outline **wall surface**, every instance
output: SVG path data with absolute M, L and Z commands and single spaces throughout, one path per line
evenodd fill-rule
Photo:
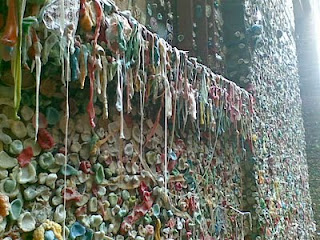
M 252 142 L 252 96 L 232 82 L 215 73 L 158 37 L 147 29 L 158 32 L 170 41 L 170 4 L 160 1 L 147 4 L 147 26 L 142 26 L 126 11 L 121 11 L 110 1 L 83 1 L 76 5 L 74 0 L 66 1 L 63 7 L 58 0 L 44 7 L 27 4 L 25 15 L 39 14 L 42 7 L 43 21 L 34 25 L 36 18 L 24 19 L 24 26 L 30 24 L 30 31 L 24 30 L 11 17 L 18 16 L 12 0 L 2 12 L 6 18 L 5 27 L 1 27 L 0 107 L 0 238 L 5 240 L 22 239 L 58 240 L 67 239 L 99 240 L 208 239 L 222 238 L 239 239 L 250 229 L 250 214 L 242 212 L 242 165 L 246 156 L 246 141 Z M 119 2 L 122 8 L 136 8 L 125 2 Z M 15 33 L 12 29 L 20 29 L 20 36 Z
M 226 1 L 226 11 L 239 9 L 237 19 L 241 19 L 239 12 L 244 11 L 242 21 L 237 21 L 232 30 L 228 30 L 227 41 L 237 44 L 237 47 L 243 49 L 237 54 L 230 50 L 227 66 L 229 76 L 254 94 L 256 103 L 256 115 L 254 120 L 256 140 L 255 144 L 256 148 L 252 159 L 253 163 L 252 175 L 255 179 L 255 184 L 248 186 L 253 191 L 246 196 L 249 207 L 251 202 L 250 198 L 254 198 L 256 202 L 253 207 L 255 233 L 252 235 L 253 239 L 310 239 L 312 235 L 313 219 L 309 192 L 308 171 L 305 149 L 305 140 L 302 114 L 296 51 L 294 35 L 294 22 L 292 1 L 278 1 L 274 0 L 265 2 L 245 1 L 237 6 L 233 4 L 237 1 Z
M 243 165 L 242 177 L 247 183 L 243 190 L 243 210 L 251 210 L 254 206 L 254 233 L 251 238 L 282 239 L 311 238 L 311 233 L 314 226 L 309 193 L 308 170 L 306 161 L 304 128 L 302 120 L 300 91 L 295 40 L 295 24 L 293 12 L 293 5 L 291 1 L 269 1 L 265 3 L 258 3 L 254 1 L 230 1 L 216 2 L 207 1 L 206 6 L 196 1 L 192 4 L 191 16 L 182 19 L 184 26 L 191 18 L 194 22 L 190 39 L 184 39 L 185 45 L 179 43 L 179 34 L 186 33 L 187 29 L 179 29 L 179 17 L 176 32 L 177 45 L 191 51 L 191 55 L 202 56 L 204 47 L 199 42 L 205 36 L 209 37 L 207 42 L 212 44 L 213 54 L 221 54 L 223 63 L 211 56 L 208 63 L 211 67 L 219 72 L 225 72 L 228 77 L 254 94 L 256 101 L 255 131 L 256 149 L 252 155 L 252 159 Z M 305 121 L 307 132 L 307 148 L 310 160 L 311 183 L 314 187 L 317 183 L 317 176 L 316 153 L 317 145 L 316 116 L 317 88 L 312 87 L 314 94 L 310 94 L 310 90 L 307 86 L 316 86 L 316 84 L 307 84 L 302 80 L 302 92 L 305 104 L 304 112 L 307 117 Z M 308 55 L 306 46 L 313 40 L 306 39 L 308 28 L 305 27 L 305 21 L 298 20 L 299 27 L 303 28 L 300 38 L 304 45 L 300 46 L 302 54 Z M 209 34 L 197 26 L 199 21 L 205 23 L 199 16 L 200 11 L 207 13 L 201 18 L 207 18 Z M 305 75 L 300 73 L 302 79 L 310 79 L 310 66 L 304 66 L 299 69 L 305 69 Z M 317 189 L 311 193 L 314 197 L 314 208 L 317 209 Z M 209 9 L 213 10 L 212 14 L 208 14 Z M 305 6 L 311 8 L 306 1 Z M 314 126 L 310 131 L 310 125 Z
M 215 72 L 223 75 L 225 68 L 225 49 L 223 35 L 223 30 L 224 20 L 222 16 L 222 1 L 208 0 L 204 1 L 198 0 L 177 0 L 175 5 L 176 7 L 175 22 L 174 26 L 175 38 L 174 45 L 180 49 L 188 51 L 190 56 L 195 57 L 202 63 L 210 67 Z
M 320 105 L 320 84 L 319 57 L 316 50 L 319 45 L 319 38 L 315 23 L 316 19 L 314 14 L 318 8 L 317 4 L 311 7 L 307 2 L 302 3 L 296 2 L 295 7 L 296 29 L 297 47 L 298 51 L 299 69 L 301 92 L 303 107 L 303 112 L 304 124 L 306 131 L 306 139 L 307 145 L 306 149 L 309 168 L 310 184 L 310 192 L 313 203 L 314 217 L 317 223 L 318 235 L 319 233 L 320 212 L 319 185 L 319 172 L 320 168 L 319 161 L 320 147 L 319 143 L 320 129 L 319 115 Z
M 199 49 L 205 49 L 210 56 L 207 63 L 250 92 L 253 98 L 247 92 L 186 57 L 185 53 L 174 50 L 141 28 L 126 14 L 115 13 L 111 4 L 104 6 L 106 24 L 98 25 L 99 7 L 89 0 L 82 6 L 76 40 L 68 35 L 59 43 L 55 36 L 43 34 L 43 28 L 34 27 L 34 32 L 24 32 L 25 39 L 22 60 L 25 66 L 36 64 L 36 73 L 23 68 L 23 84 L 21 107 L 17 108 L 16 72 L 11 77 L 11 65 L 17 63 L 8 42 L 1 40 L 0 93 L 0 197 L 0 236 L 10 239 L 55 239 L 62 239 L 64 223 L 71 238 L 118 240 L 129 239 L 191 239 L 212 240 L 216 238 L 270 240 L 295 239 L 312 239 L 314 227 L 309 187 L 295 42 L 293 9 L 291 0 L 273 0 L 261 2 L 250 0 L 206 1 L 207 5 L 195 0 L 191 8 L 196 25 L 190 23 L 191 35 L 189 45 L 195 56 L 200 56 Z M 121 10 L 129 9 L 132 15 L 148 28 L 170 42 L 175 38 L 179 41 L 180 29 L 173 36 L 174 16 L 177 5 L 163 0 L 141 1 L 115 0 Z M 72 80 L 66 90 L 66 83 L 60 74 L 65 72 Z M 94 38 L 97 26 L 101 27 L 101 36 Z M 48 9 L 46 13 L 53 18 L 58 16 Z M 208 24 L 202 33 L 200 27 L 202 22 Z M 41 49 L 37 41 L 43 45 L 45 51 L 40 54 Z M 8 15 L 6 6 L 0 14 Z M 15 110 L 22 118 L 15 120 Z M 27 14 L 35 10 L 31 7 L 27 7 Z M 39 59 L 43 62 L 40 76 Z M 78 24 L 77 19 L 73 18 L 72 24 Z M 60 54 L 61 45 L 66 53 Z M 0 25 L 1 32 L 7 29 Z M 254 113 L 252 106 L 253 99 L 255 103 Z M 35 83 L 41 81 L 37 89 Z
M 132 1 L 124 0 L 114 0 L 115 3 L 121 10 L 126 11 L 124 10 L 129 10 L 134 18 L 136 18 L 140 23 L 145 24 L 146 24 L 146 4 L 147 4 L 145 0 Z

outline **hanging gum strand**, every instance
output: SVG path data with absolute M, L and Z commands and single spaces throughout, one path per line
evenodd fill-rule
M 121 103 L 120 120 L 120 139 L 124 139 L 125 138 L 124 133 L 124 114 L 123 97 L 123 92 L 124 92 L 123 90 L 124 86 L 123 88 L 124 83 L 123 83 L 125 75 L 124 77 L 123 74 L 120 78 L 121 82 L 120 86 L 121 90 Z M 124 55 L 123 59 L 124 63 L 123 65 L 124 71 L 126 71 L 125 66 L 126 66 L 125 57 Z
M 99 54 L 98 57 L 96 55 L 96 62 L 95 60 L 96 70 L 96 81 L 95 79 L 96 86 L 96 90 L 98 95 L 101 95 L 101 78 L 103 66 L 102 67 L 101 57 Z
M 87 76 L 88 72 L 88 50 L 86 46 L 82 44 L 80 48 L 80 57 L 79 62 L 80 60 L 80 79 L 79 77 L 80 83 L 80 88 L 82 89 L 84 88 L 85 80 Z
M 116 91 L 117 97 L 116 108 L 119 113 L 120 111 L 120 138 L 123 139 L 124 137 L 124 128 L 123 124 L 124 119 L 123 112 L 123 77 L 125 77 L 121 74 L 122 70 L 122 66 L 123 68 L 120 58 L 120 53 L 117 53 L 117 87 Z M 124 65 L 125 67 L 125 64 Z
M 180 55 L 177 49 L 178 48 L 174 48 L 174 52 L 176 56 L 176 72 L 175 87 L 175 91 L 173 95 L 173 104 L 172 121 L 172 130 L 170 142 L 170 149 L 172 149 L 173 142 L 174 138 L 176 124 L 176 120 L 177 102 L 177 97 L 178 85 L 179 77 L 180 59 Z
M 94 121 L 95 117 L 95 112 L 93 100 L 94 96 L 94 89 L 95 77 L 96 63 L 96 59 L 95 52 L 94 52 L 92 56 L 90 58 L 89 56 L 88 67 L 90 82 L 90 93 L 89 102 L 87 106 L 87 111 L 89 116 L 90 122 L 90 124 L 94 129 L 95 125 Z M 94 1 L 97 13 L 97 24 L 95 32 L 94 41 L 94 51 L 97 51 L 96 50 L 97 40 L 99 36 L 100 32 L 100 28 L 103 15 L 102 12 L 102 8 L 100 4 L 97 0 Z M 80 2 L 83 3 L 83 2 L 84 1 Z
M 161 112 L 164 106 L 164 100 L 165 92 L 162 93 L 161 105 L 159 109 L 155 123 L 154 123 L 152 128 L 146 138 L 146 140 L 144 146 L 145 148 L 145 146 L 151 139 L 154 135 L 159 124 L 161 115 Z
M 19 30 L 18 23 L 18 14 L 17 3 L 16 1 L 18 0 L 9 0 L 8 3 L 8 13 L 5 27 L 3 35 L 0 41 L 1 41 L 1 43 L 7 46 L 11 47 L 15 46 L 18 40 L 18 34 Z
M 36 118 L 35 137 L 35 141 L 37 141 L 38 130 L 39 128 L 39 100 L 40 84 L 41 66 L 41 62 L 40 57 L 41 55 L 42 47 L 38 37 L 35 31 L 33 30 L 32 32 L 33 46 L 35 53 L 36 74 Z
M 141 59 L 139 58 L 139 64 L 141 60 L 142 71 L 142 77 L 143 77 L 140 81 L 144 83 L 139 83 L 140 99 L 140 149 L 135 151 L 139 152 L 139 157 L 142 165 L 144 169 L 151 173 L 151 176 L 154 183 L 156 178 L 156 177 L 143 156 L 143 146 L 144 148 L 143 136 L 144 126 L 143 128 L 144 116 L 144 104 L 146 100 L 145 99 L 145 87 L 147 80 L 147 75 L 145 72 L 145 63 L 146 49 L 144 44 L 145 44 L 141 38 L 140 41 L 140 45 Z
M 97 17 L 96 21 L 97 23 L 95 30 L 94 41 L 95 47 L 97 44 L 97 42 L 100 34 L 101 22 L 103 18 L 103 12 L 102 7 L 99 1 L 98 0 L 94 0 L 95 7 L 96 11 Z
M 161 240 L 160 233 L 161 226 L 161 222 L 159 218 L 157 218 L 156 226 L 155 231 L 155 240 Z
M 107 59 L 105 55 L 103 55 L 102 58 L 102 63 L 103 67 L 102 72 L 103 70 L 102 85 L 102 92 L 104 108 L 103 109 L 103 115 L 104 119 L 108 119 L 108 100 L 107 96 L 108 78 L 108 72 L 109 70 L 108 63 Z
M 127 93 L 127 113 L 130 113 L 132 109 L 131 101 L 132 97 L 132 93 L 133 85 L 132 87 L 133 82 L 132 77 L 133 79 L 132 69 L 130 68 L 127 73 L 127 89 L 126 87 Z
M 89 102 L 87 106 L 87 111 L 89 116 L 90 122 L 90 124 L 94 129 L 95 125 L 94 121 L 95 117 L 95 111 L 93 102 L 94 94 L 94 85 L 95 79 L 94 72 L 95 68 L 94 61 L 94 57 L 90 56 L 92 57 L 89 57 L 88 66 L 90 82 L 90 89 L 89 94 L 90 92 L 89 101 Z
M 12 17 L 17 17 L 16 20 L 18 19 L 15 23 L 18 28 L 17 43 L 15 54 L 13 58 L 11 63 L 12 73 L 14 80 L 14 105 L 15 117 L 16 119 L 20 119 L 18 115 L 18 111 L 20 106 L 21 98 L 21 92 L 22 70 L 22 58 L 21 54 L 22 48 L 21 50 L 22 44 L 22 21 L 24 14 L 26 4 L 26 0 L 19 0 L 19 3 L 17 7 L 18 9 L 14 6 L 11 5 L 11 11 L 16 11 L 17 9 L 18 15 L 17 13 L 18 16 L 14 15 L 14 13 Z M 9 4 L 14 2 L 16 1 L 9 1 Z M 12 21 L 12 22 L 16 21 L 13 18 Z M 18 30 L 21 29 L 21 31 Z

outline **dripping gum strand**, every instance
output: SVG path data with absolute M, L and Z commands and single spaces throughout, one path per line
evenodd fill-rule
M 166 67 L 165 61 L 164 60 L 162 64 L 165 66 L 162 66 L 163 81 L 165 81 L 165 115 L 165 127 L 164 131 L 165 137 L 165 144 L 164 148 L 165 154 L 165 161 L 164 172 L 165 190 L 166 195 L 168 191 L 168 155 L 167 157 L 168 151 L 167 147 L 168 143 L 167 144 L 168 136 L 168 116 L 169 118 L 168 109 L 168 104 L 172 105 L 171 104 L 171 102 L 167 100 L 169 99 L 168 89 L 168 87 L 170 92 L 170 86 L 168 86 L 167 82 L 168 82 L 165 69 Z
M 117 56 L 117 94 L 117 98 L 116 107 L 118 112 L 119 110 L 120 114 L 120 138 L 123 139 L 124 137 L 123 120 L 124 122 L 123 109 L 123 77 L 121 73 L 122 67 L 122 63 L 120 59 L 120 53 L 118 53 Z
M 52 33 L 51 34 L 46 40 L 44 44 L 43 52 L 42 53 L 42 61 L 43 65 L 47 63 L 48 61 L 49 55 L 51 51 L 54 46 L 58 41 L 59 40 L 56 34 Z
M 180 60 L 180 56 L 179 52 L 177 48 L 175 48 L 173 49 L 176 57 L 176 67 L 175 65 L 176 72 L 175 87 L 175 91 L 173 95 L 174 104 L 173 108 L 172 117 L 172 124 L 173 124 L 171 136 L 170 145 L 170 149 L 172 149 L 172 148 L 174 137 L 176 123 L 176 119 L 177 103 L 177 96 L 178 86 L 179 78 Z
M 99 1 L 95 0 L 94 2 L 97 14 L 97 24 L 96 29 L 95 29 L 93 54 L 89 57 L 88 66 L 90 82 L 90 93 L 89 102 L 87 106 L 87 111 L 89 115 L 90 120 L 90 124 L 94 129 L 95 125 L 94 120 L 95 119 L 94 98 L 94 93 L 95 75 L 95 71 L 97 67 L 96 50 L 97 52 L 97 41 L 100 34 L 100 30 L 101 22 L 103 18 L 102 8 Z
M 167 157 L 168 152 L 167 145 L 168 145 L 167 140 L 168 142 L 168 120 L 172 115 L 172 107 L 171 96 L 170 87 L 167 76 L 166 68 L 167 64 L 166 59 L 167 53 L 167 49 L 165 45 L 165 42 L 160 39 L 159 44 L 160 48 L 160 52 L 162 56 L 160 59 L 160 72 L 163 83 L 164 81 L 164 86 L 165 98 L 164 96 L 165 101 L 164 106 L 165 104 L 164 115 L 164 123 L 165 127 L 164 131 L 165 137 L 164 155 L 165 161 L 164 172 L 165 192 L 167 196 L 168 188 L 168 155 Z
M 64 188 L 66 192 L 67 186 L 67 177 L 66 172 L 67 174 L 68 154 L 68 145 L 69 125 L 69 95 L 69 83 L 71 79 L 70 58 L 70 54 L 72 47 L 74 43 L 73 33 L 74 29 L 72 25 L 71 27 L 68 27 L 67 32 L 67 46 L 66 67 L 66 78 L 67 76 L 66 83 L 66 92 L 65 121 L 65 133 L 64 146 L 65 150 L 64 167 Z M 64 196 L 63 199 L 64 212 L 65 214 L 63 228 L 63 234 L 65 240 L 66 232 L 66 211 L 66 196 Z
M 90 124 L 94 129 L 95 125 L 94 121 L 95 117 L 94 100 L 94 92 L 95 72 L 95 58 L 92 56 L 89 57 L 88 66 L 90 82 L 90 89 L 89 94 L 90 92 L 89 101 L 89 102 L 87 106 L 87 111 L 89 116 L 90 122 Z
M 102 90 L 101 89 L 101 74 L 103 67 L 101 59 L 101 57 L 99 54 L 96 58 L 96 86 L 97 94 L 99 94 L 100 95 Z
M 87 45 L 82 44 L 80 48 L 80 79 L 79 77 L 80 83 L 80 88 L 82 89 L 84 88 L 85 80 L 87 76 L 88 70 L 88 50 L 86 46 Z
M 99 0 L 94 0 L 94 4 L 96 9 L 97 19 L 96 18 L 97 25 L 95 29 L 94 42 L 95 47 L 97 44 L 98 38 L 100 34 L 101 22 L 103 18 L 103 12 L 102 7 Z
M 68 158 L 68 150 L 67 146 L 68 140 L 68 132 L 69 110 L 69 104 L 68 100 L 69 88 L 69 84 L 67 80 L 66 87 L 66 111 L 65 120 L 66 118 L 65 127 L 65 136 L 64 143 L 65 147 L 64 166 L 65 170 L 64 179 L 64 189 L 66 192 L 67 186 L 67 182 L 66 169 Z M 65 48 L 64 41 L 61 41 L 59 45 L 60 45 L 60 57 L 62 74 L 61 75 L 61 80 L 64 85 L 65 85 L 65 73 L 64 52 Z M 64 37 L 64 32 L 65 28 L 65 23 L 64 0 L 61 0 L 60 5 L 61 12 L 60 19 L 60 38 L 63 39 Z M 65 215 L 63 221 L 63 239 L 66 239 L 66 216 L 67 218 L 66 209 L 66 197 L 64 194 L 63 201 L 63 206 Z M 69 52 L 69 46 L 68 44 L 67 48 L 68 54 Z M 68 74 L 68 67 L 67 69 L 67 76 Z M 67 38 L 68 43 L 69 45 L 69 42 Z M 69 58 L 69 55 L 66 57 Z
M 17 41 L 15 54 L 12 60 L 12 67 L 14 82 L 14 106 L 15 118 L 19 119 L 18 112 L 20 106 L 21 98 L 21 92 L 22 70 L 22 60 L 21 52 L 22 50 L 22 22 L 25 10 L 26 4 L 26 0 L 19 0 L 19 2 L 18 7 L 14 6 L 8 6 L 12 8 L 8 11 L 19 11 L 18 12 L 18 22 L 16 22 L 18 30 L 18 37 Z M 17 1 L 9 1 L 9 4 L 15 2 Z M 13 24 L 14 22 L 14 18 L 11 23 Z M 9 19 L 10 12 L 9 12 L 8 17 L 8 18 Z M 8 25 L 11 20 L 7 22 Z M 14 25 L 10 26 L 14 28 Z M 16 16 L 12 16 L 13 18 Z
M 107 59 L 105 55 L 103 55 L 102 58 L 102 65 L 103 67 L 102 72 L 103 70 L 102 86 L 103 104 L 104 104 L 103 113 L 103 117 L 106 119 L 108 119 L 108 100 L 107 96 L 108 78 L 108 68 L 109 68 Z
M 125 53 L 123 56 L 123 65 L 121 66 L 123 71 L 123 74 L 121 74 L 120 82 L 121 94 L 121 103 L 120 120 L 120 139 L 125 139 L 124 132 L 124 109 L 123 102 L 124 84 L 124 79 L 126 79 L 126 64 Z
M 131 101 L 131 100 L 133 96 L 133 90 L 134 92 L 133 83 L 133 72 L 132 68 L 129 68 L 127 74 L 126 73 L 127 78 L 126 76 L 127 83 L 126 81 L 127 87 L 127 112 L 128 114 L 131 113 L 132 108 Z
M 139 63 L 140 61 L 140 54 L 141 56 L 141 62 L 143 78 L 140 81 L 139 87 L 140 95 L 140 149 L 139 154 L 141 163 L 145 170 L 146 169 L 151 170 L 143 157 L 143 151 L 144 145 L 143 141 L 144 121 L 144 111 L 145 91 L 145 86 L 147 77 L 145 73 L 145 53 L 146 55 L 145 47 L 145 43 L 141 36 L 140 40 Z M 150 171 L 152 174 L 154 182 L 156 178 L 154 175 L 152 171 Z
M 41 56 L 42 46 L 37 35 L 35 31 L 32 32 L 33 38 L 33 43 L 35 52 L 35 56 L 36 74 L 36 117 L 35 122 L 36 120 L 35 127 L 35 141 L 37 141 L 37 137 L 39 128 L 39 98 L 40 86 L 41 68 L 41 62 L 40 58 Z

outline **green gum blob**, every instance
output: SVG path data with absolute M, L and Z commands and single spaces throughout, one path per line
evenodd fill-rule
M 118 200 L 118 196 L 114 193 L 110 193 L 108 196 L 108 200 L 110 204 L 111 207 L 113 207 L 117 204 Z
M 105 175 L 103 167 L 101 164 L 97 163 L 97 165 L 96 163 L 94 167 L 95 171 L 95 180 L 97 184 L 101 184 L 105 178 Z
M 129 200 L 128 201 L 130 209 L 131 208 L 135 205 L 136 201 L 137 201 L 136 196 L 130 196 Z
M 57 109 L 52 107 L 48 107 L 46 111 L 46 118 L 48 122 L 48 124 L 53 125 L 54 125 L 59 122 L 60 118 L 60 114 L 58 110 Z
M 161 210 L 159 205 L 158 204 L 154 204 L 152 207 L 154 216 L 158 218 L 160 215 Z
M 55 160 L 51 152 L 45 152 L 47 153 L 43 153 L 39 158 L 39 164 L 43 169 L 47 169 L 51 168 L 55 161 Z
M 15 200 L 11 202 L 10 215 L 11 219 L 13 220 L 17 220 L 19 217 L 20 216 L 23 204 L 22 200 L 20 199 L 15 199 Z
M 10 145 L 9 149 L 10 153 L 17 155 L 21 153 L 23 149 L 23 145 L 21 141 L 19 140 L 14 140 Z
M 63 175 L 70 176 L 75 176 L 79 175 L 79 171 L 70 165 L 68 163 L 67 165 L 63 165 L 61 168 L 61 170 L 60 170 Z

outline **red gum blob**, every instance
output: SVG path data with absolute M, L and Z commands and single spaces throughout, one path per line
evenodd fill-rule
M 98 197 L 98 185 L 94 183 L 92 186 L 92 192 L 95 197 Z
M 107 26 L 105 22 L 101 22 L 101 27 L 100 29 L 101 31 L 99 35 L 98 40 L 100 42 L 105 42 L 107 44 L 108 42 L 105 32 L 107 28 Z
M 175 189 L 178 191 L 181 191 L 183 187 L 181 182 L 177 182 L 175 185 Z
M 146 228 L 146 234 L 147 236 L 151 236 L 154 235 L 154 227 L 151 225 L 146 225 L 145 230 Z
M 107 214 L 104 208 L 104 205 L 103 204 L 99 199 L 98 203 L 100 210 L 101 214 L 103 217 L 103 219 L 106 219 L 107 218 Z
M 51 135 L 46 129 L 41 128 L 39 129 L 38 138 L 38 143 L 42 149 L 47 150 L 51 149 L 55 144 L 54 141 L 53 137 Z
M 84 15 L 86 10 L 85 7 L 85 5 L 86 1 L 84 0 L 80 0 L 80 16 Z
M 76 190 L 69 187 L 66 188 L 66 189 L 62 191 L 63 196 L 66 200 L 67 202 L 70 201 L 79 201 L 81 198 L 82 197 L 80 193 Z
M 188 205 L 190 213 L 193 214 L 195 212 L 196 208 L 196 203 L 194 197 L 191 197 L 189 200 L 189 204 Z
M 120 197 L 119 196 L 117 204 L 120 205 L 122 205 L 123 201 L 124 200 Z
M 84 206 L 77 208 L 75 212 L 76 217 L 79 217 L 87 214 L 87 205 L 84 205 Z
M 253 96 L 250 95 L 249 108 L 250 113 L 253 114 L 255 111 L 254 110 L 255 98 L 254 100 Z
M 157 173 L 161 173 L 162 171 L 161 164 L 157 164 L 156 167 L 156 171 Z
M 176 223 L 174 219 L 172 218 L 168 220 L 170 221 L 167 222 L 167 226 L 171 228 L 172 229 L 175 227 Z
M 188 218 L 185 223 L 185 227 L 187 232 L 186 235 L 187 233 L 187 238 L 188 240 L 192 237 L 192 233 L 189 225 L 190 224 L 190 220 Z
M 18 158 L 17 157 L 20 166 L 23 167 L 27 166 L 30 162 L 32 157 L 33 157 L 33 151 L 32 147 L 28 147 L 22 151 L 19 155 Z
M 80 163 L 80 167 L 79 168 L 86 174 L 93 174 L 93 170 L 92 172 L 91 168 L 92 167 L 90 162 L 88 161 L 83 161 Z
M 63 154 L 64 156 L 66 154 L 65 147 L 61 147 L 58 152 Z
M 126 234 L 128 230 L 128 226 L 132 225 L 134 224 L 150 210 L 152 206 L 154 201 L 152 197 L 151 198 L 152 193 L 148 191 L 148 189 L 147 185 L 143 182 L 141 182 L 139 189 L 140 196 L 142 197 L 142 202 L 140 205 L 136 205 L 133 209 L 133 211 L 130 215 L 125 218 L 121 225 L 121 226 L 120 230 L 121 234 Z

